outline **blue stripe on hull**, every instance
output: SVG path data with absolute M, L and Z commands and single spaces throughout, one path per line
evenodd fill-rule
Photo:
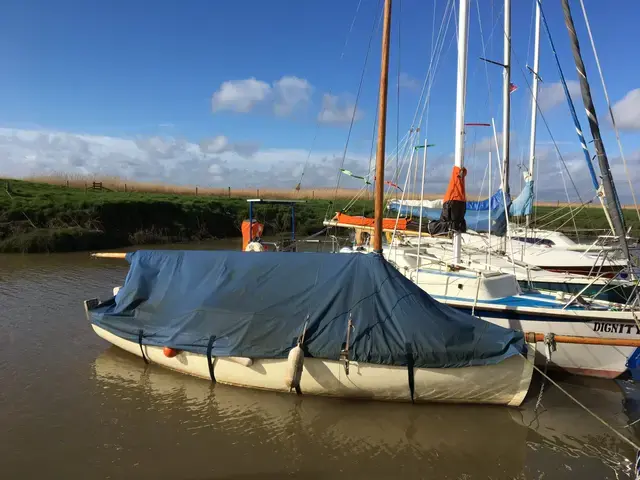
M 448 305 L 452 307 L 470 314 L 474 309 L 474 315 L 480 317 L 498 319 L 502 319 L 512 321 L 531 321 L 552 322 L 559 323 L 563 322 L 578 323 L 596 323 L 601 322 L 604 320 L 591 317 L 565 316 L 546 314 L 529 313 L 510 310 L 496 310 L 483 308 L 481 305 L 476 305 L 475 309 L 471 306 L 466 306 Z M 620 324 L 633 328 L 637 328 L 635 324 L 628 320 L 615 319 L 606 322 Z
M 573 316 L 569 317 L 565 317 L 531 313 L 526 313 L 510 310 L 497 310 L 485 309 L 480 306 L 476 305 L 475 309 L 471 306 L 458 306 L 450 305 L 452 307 L 470 314 L 474 310 L 474 315 L 479 317 L 501 319 L 509 320 L 528 321 L 559 322 L 565 322 L 584 323 L 595 320 L 592 318 L 582 318 Z

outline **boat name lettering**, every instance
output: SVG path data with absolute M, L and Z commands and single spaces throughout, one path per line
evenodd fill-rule
M 602 322 L 593 322 L 592 327 L 594 332 L 616 333 L 621 334 L 631 334 L 640 335 L 640 329 L 638 326 L 631 324 L 616 323 Z

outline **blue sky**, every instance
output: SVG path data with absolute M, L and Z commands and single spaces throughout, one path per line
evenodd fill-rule
M 22 176 L 41 173 L 112 174 L 144 180 L 238 186 L 294 186 L 309 154 L 304 180 L 315 186 L 335 184 L 372 29 L 380 10 L 378 0 L 277 1 L 189 1 L 5 0 L 0 18 L 0 155 L 0 174 Z M 631 46 L 640 44 L 640 2 L 619 0 L 615 9 L 600 0 L 585 0 L 612 103 L 626 100 L 617 106 L 627 161 L 640 164 L 640 90 L 640 65 L 632 59 Z M 395 146 L 397 120 L 401 138 L 410 126 L 430 59 L 434 17 L 434 2 L 394 0 L 388 134 L 390 147 Z M 430 141 L 435 142 L 429 188 L 444 190 L 453 148 L 456 59 L 454 14 L 448 30 L 433 90 L 428 119 Z M 530 95 L 521 69 L 532 62 L 533 0 L 513 1 L 513 82 L 520 88 L 512 94 L 512 164 L 517 163 L 528 143 Z M 467 121 L 488 122 L 493 116 L 501 129 L 500 67 L 484 66 L 476 0 L 471 1 Z M 585 182 L 577 140 L 558 82 L 558 75 L 543 33 L 541 66 L 546 118 L 580 185 Z M 375 29 L 345 165 L 360 172 L 368 167 L 375 111 L 380 54 L 380 29 Z M 572 7 L 611 162 L 619 165 L 617 144 L 607 121 L 606 106 L 578 2 L 573 0 Z M 502 60 L 502 1 L 478 0 L 487 57 Z M 577 80 L 559 1 L 544 0 L 544 6 L 567 79 Z M 546 159 L 540 171 L 547 196 L 565 196 L 558 182 L 558 165 L 547 144 L 550 137 L 541 123 L 538 136 L 540 157 Z M 480 179 L 486 162 L 481 143 L 490 132 L 476 129 L 467 133 L 467 162 Z M 439 29 L 447 0 L 435 1 L 435 26 Z M 588 129 L 579 95 L 575 99 L 585 133 Z M 617 168 L 621 192 L 626 181 Z M 517 173 L 512 175 L 512 184 L 518 189 Z M 398 73 L 401 85 L 399 103 L 397 93 Z

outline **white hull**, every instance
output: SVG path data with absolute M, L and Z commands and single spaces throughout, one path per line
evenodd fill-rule
M 584 249 L 580 250 L 569 246 L 558 245 L 551 246 L 529 243 L 510 238 L 505 245 L 502 237 L 479 235 L 462 234 L 463 248 L 471 252 L 481 252 L 486 254 L 490 247 L 493 252 L 497 252 L 506 247 L 506 255 L 516 261 L 534 267 L 557 272 L 570 272 L 583 274 L 605 272 L 618 272 L 626 267 L 625 262 L 615 258 L 614 252 L 603 254 L 601 248 Z M 450 242 L 437 238 L 424 237 L 421 242 L 422 245 L 437 245 L 443 250 L 439 251 L 442 260 L 451 263 L 452 257 Z M 417 240 L 413 238 L 412 243 L 416 244 Z M 486 255 L 480 255 L 481 258 Z
M 468 278 L 459 279 L 455 276 L 432 275 L 421 273 L 417 281 L 410 277 L 420 287 L 435 297 L 438 301 L 459 309 L 464 309 L 489 322 L 505 327 L 526 332 L 553 333 L 552 334 L 602 338 L 619 338 L 640 339 L 640 329 L 634 318 L 634 312 L 626 311 L 566 310 L 562 311 L 556 308 L 541 308 L 511 307 L 489 303 L 477 302 L 468 298 L 451 298 L 457 292 L 474 292 L 472 279 Z M 537 352 L 536 361 L 537 366 L 543 366 L 549 361 L 551 367 L 559 368 L 578 375 L 608 378 L 616 378 L 627 370 L 627 360 L 634 353 L 635 347 L 617 347 L 597 345 L 559 344 L 549 359 L 545 350 L 541 349 Z M 441 298 L 443 294 L 449 295 L 449 298 Z M 454 288 L 461 285 L 462 289 Z
M 627 370 L 627 360 L 634 351 L 635 347 L 617 347 L 596 345 L 558 344 L 556 352 L 552 352 L 549 362 L 549 368 L 558 368 L 574 374 L 592 377 L 616 378 Z M 529 332 L 553 333 L 559 335 L 566 335 L 611 338 L 629 338 L 640 339 L 635 325 L 623 324 L 632 327 L 628 330 L 633 334 L 594 333 L 594 328 L 604 325 L 613 325 L 615 322 L 590 322 L 586 323 L 561 321 L 557 322 L 535 321 L 519 321 L 486 317 L 481 316 L 484 320 L 501 326 Z M 536 364 L 542 366 L 548 361 L 547 354 L 544 349 L 538 349 L 536 357 Z M 625 326 L 624 331 L 628 331 Z
M 640 329 L 632 311 L 610 311 L 579 309 L 560 309 L 566 300 L 548 300 L 548 307 L 513 306 L 496 303 L 502 297 L 516 295 L 526 300 L 528 296 L 520 293 L 514 276 L 485 271 L 479 274 L 471 270 L 455 272 L 448 272 L 437 264 L 432 264 L 432 268 L 425 267 L 417 269 L 417 257 L 407 253 L 412 250 L 399 247 L 387 247 L 384 255 L 408 278 L 440 302 L 476 315 L 486 321 L 502 326 L 522 331 L 591 337 L 640 339 Z M 634 347 L 616 347 L 596 345 L 559 344 L 549 360 L 545 351 L 541 348 L 536 355 L 536 364 L 542 368 L 550 360 L 549 365 L 579 375 L 608 378 L 614 378 L 627 371 L 627 361 L 634 351 Z
M 415 387 L 414 402 L 481 403 L 519 406 L 527 393 L 533 371 L 532 362 L 535 355 L 535 344 L 528 347 L 528 360 L 517 355 L 495 365 L 472 367 L 431 369 L 419 368 L 414 369 Z M 411 401 L 406 367 L 388 366 L 354 362 L 350 362 L 350 375 L 346 375 L 344 365 L 341 361 L 305 358 L 300 387 L 303 394 L 394 401 Z M 219 357 L 214 359 L 214 376 L 218 383 L 282 392 L 290 391 L 285 384 L 285 377 L 289 367 L 287 359 L 254 359 L 250 366 L 244 366 L 232 359 Z M 181 352 L 173 358 L 166 357 L 160 347 L 143 345 L 143 351 L 150 361 L 179 372 L 210 380 L 207 356 L 188 352 Z M 93 324 L 93 329 L 101 338 L 137 356 L 142 356 L 139 345 L 115 335 Z

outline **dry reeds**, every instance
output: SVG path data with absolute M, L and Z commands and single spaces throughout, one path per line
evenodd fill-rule
M 91 188 L 94 183 L 100 183 L 102 188 L 114 191 L 123 192 L 157 193 L 164 194 L 214 196 L 236 198 L 262 198 L 301 199 L 350 200 L 358 195 L 363 199 L 372 199 L 372 192 L 360 192 L 360 190 L 344 188 L 320 188 L 285 189 L 263 188 L 215 188 L 199 186 L 187 186 L 158 183 L 134 181 L 113 176 L 94 176 L 70 175 L 54 173 L 49 175 L 28 177 L 27 181 L 65 186 L 72 188 Z M 425 195 L 425 198 L 433 199 L 440 198 L 442 195 Z M 404 198 L 420 198 L 415 194 L 408 194 Z
M 93 176 L 54 174 L 30 177 L 25 179 L 32 182 L 66 186 L 72 188 L 91 188 L 94 182 L 101 183 L 102 188 L 115 191 L 124 192 L 156 193 L 163 194 L 215 196 L 237 198 L 273 198 L 296 199 L 351 199 L 358 193 L 354 189 L 338 189 L 328 188 L 302 189 L 298 190 L 292 189 L 256 188 L 234 188 L 230 187 L 216 188 L 193 185 L 172 185 L 160 183 L 134 181 L 110 176 Z
M 339 188 L 336 192 L 336 188 L 304 188 L 299 190 L 291 189 L 263 188 L 235 188 L 229 187 L 217 188 L 197 186 L 173 185 L 161 183 L 143 182 L 121 178 L 116 176 L 95 176 L 72 174 L 55 173 L 47 175 L 29 177 L 25 179 L 32 182 L 66 186 L 72 188 L 91 188 L 94 182 L 101 183 L 103 188 L 113 191 L 184 195 L 197 195 L 236 198 L 263 198 L 296 199 L 350 200 L 357 196 L 361 199 L 373 200 L 373 191 L 361 192 L 357 189 Z M 544 207 L 581 207 L 580 203 L 538 201 L 535 206 Z M 424 198 L 430 200 L 442 199 L 443 193 L 437 194 L 425 194 Z M 407 192 L 404 196 L 405 199 L 420 199 L 420 194 Z M 476 195 L 467 193 L 467 200 L 483 200 Z M 594 207 L 601 208 L 598 203 L 590 203 L 586 208 Z M 623 208 L 632 208 L 632 206 L 623 206 Z

